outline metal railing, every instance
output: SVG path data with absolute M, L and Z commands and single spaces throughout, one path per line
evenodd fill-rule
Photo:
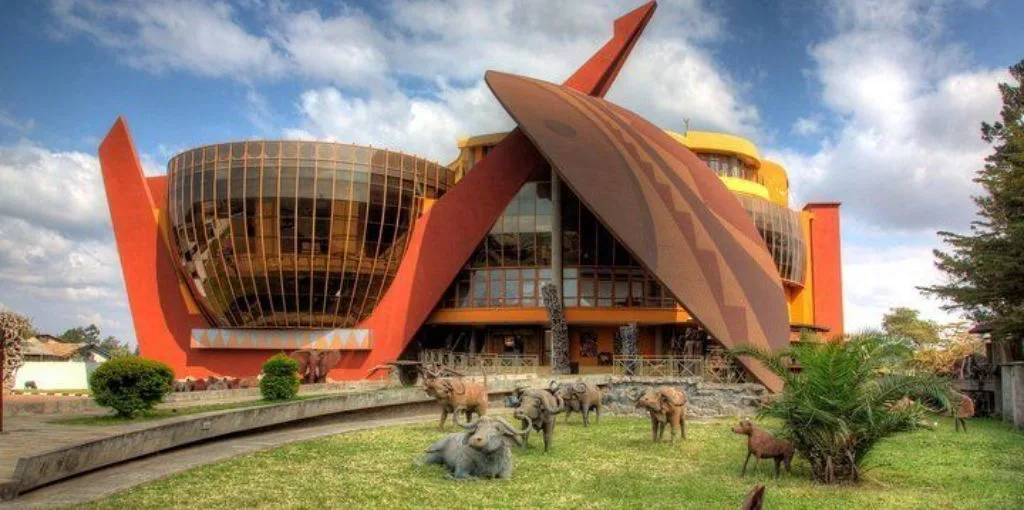
M 641 355 L 629 356 L 615 355 L 612 366 L 614 374 L 620 375 L 642 377 L 699 377 L 705 380 L 714 382 L 733 383 L 744 382 L 746 378 L 742 369 L 734 360 L 719 356 L 647 356 Z
M 443 365 L 465 374 L 511 374 L 536 373 L 538 368 L 540 359 L 538 355 L 509 355 L 487 354 L 471 354 L 463 352 L 454 352 L 442 349 L 434 349 L 432 350 L 421 350 L 419 357 L 420 362 Z

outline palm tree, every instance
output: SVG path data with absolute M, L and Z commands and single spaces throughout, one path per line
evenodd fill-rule
M 911 372 L 908 362 L 913 352 L 904 342 L 877 332 L 867 332 L 831 342 L 803 342 L 783 351 L 769 352 L 747 347 L 731 350 L 734 356 L 747 356 L 758 360 L 781 377 L 785 383 L 784 391 L 758 411 L 760 416 L 777 418 L 783 421 L 784 433 L 792 442 L 796 450 L 810 462 L 814 479 L 824 483 L 859 482 L 862 461 L 879 440 L 896 433 L 919 427 L 926 409 L 921 405 L 892 406 L 904 396 L 927 401 L 945 410 L 950 406 L 948 382 L 932 374 Z

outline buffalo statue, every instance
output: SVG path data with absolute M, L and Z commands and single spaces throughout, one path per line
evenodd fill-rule
M 428 395 L 436 399 L 441 408 L 441 415 L 437 430 L 442 430 L 449 413 L 456 414 L 462 411 L 465 415 L 468 422 L 474 413 L 481 417 L 487 413 L 488 405 L 488 393 L 485 385 L 465 381 L 460 377 L 443 378 L 439 377 L 430 377 L 424 380 L 424 389 Z
M 573 383 L 559 383 L 554 380 L 550 382 L 548 391 L 562 399 L 566 416 L 565 422 L 568 423 L 569 415 L 574 411 L 582 413 L 584 427 L 589 426 L 591 410 L 596 411 L 595 422 L 599 422 L 603 394 L 598 386 L 581 380 Z
M 486 416 L 467 424 L 460 423 L 456 413 L 452 420 L 459 426 L 465 428 L 466 432 L 451 433 L 428 448 L 425 455 L 418 463 L 419 465 L 444 464 L 450 472 L 448 476 L 455 479 L 488 478 L 507 479 L 511 477 L 513 464 L 510 446 L 522 444 L 523 430 L 517 430 L 503 419 Z
M 681 430 L 681 438 L 686 439 L 685 416 L 685 406 L 687 398 L 684 392 L 676 388 L 666 386 L 655 389 L 649 389 L 644 393 L 635 398 L 636 402 L 636 407 L 648 411 L 651 420 L 653 441 L 658 442 L 662 440 L 666 426 L 671 425 L 670 439 L 674 443 L 677 429 Z
M 527 446 L 530 428 L 542 432 L 545 452 L 550 451 L 550 444 L 554 429 L 556 416 L 560 411 L 564 404 L 559 397 L 546 390 L 538 389 L 527 389 L 519 386 L 514 392 L 512 401 L 515 405 L 513 413 L 514 418 L 519 419 L 525 431 L 523 439 L 523 448 Z

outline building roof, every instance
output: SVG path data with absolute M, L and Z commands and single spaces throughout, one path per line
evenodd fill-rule
M 57 357 L 63 359 L 70 359 L 76 354 L 84 350 L 92 350 L 104 354 L 99 349 L 95 349 L 84 343 L 67 343 L 59 341 L 57 338 L 49 335 L 37 335 L 39 336 L 26 339 L 23 348 L 23 355 L 30 356 L 44 356 Z
M 45 345 L 45 343 L 34 337 L 23 340 L 22 353 L 25 356 L 53 356 L 53 354 Z

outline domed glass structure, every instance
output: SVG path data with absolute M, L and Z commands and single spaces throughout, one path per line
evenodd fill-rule
M 393 278 L 407 245 L 407 236 L 421 212 L 425 200 L 436 199 L 454 184 L 453 172 L 437 163 L 402 153 L 354 145 L 324 142 L 274 141 L 249 141 L 198 147 L 174 156 L 168 163 L 168 207 L 171 228 L 182 271 L 194 297 L 211 322 L 221 327 L 328 328 L 351 327 L 369 315 Z

